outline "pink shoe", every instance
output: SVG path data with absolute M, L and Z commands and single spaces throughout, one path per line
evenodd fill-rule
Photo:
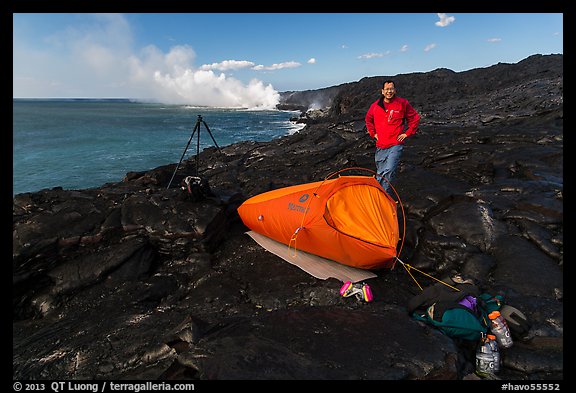
M 341 288 L 340 290 L 340 294 L 344 297 L 347 297 L 352 295 L 353 293 L 352 288 L 353 290 L 353 285 L 351 281 L 347 281 Z
M 371 302 L 373 299 L 373 295 L 370 286 L 367 284 L 363 284 L 362 288 L 363 296 L 363 297 L 366 302 Z

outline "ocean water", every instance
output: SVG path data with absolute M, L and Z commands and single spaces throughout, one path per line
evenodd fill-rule
M 290 121 L 296 112 L 269 110 L 254 110 L 211 108 L 136 102 L 128 100 L 93 100 L 87 99 L 46 100 L 13 99 L 13 195 L 59 186 L 65 189 L 83 189 L 101 186 L 105 183 L 121 181 L 127 172 L 148 170 L 167 164 L 178 163 L 190 140 L 184 159 L 196 155 L 198 132 L 190 139 L 198 120 L 204 120 L 200 124 L 200 151 L 207 147 L 215 145 L 212 136 L 220 148 L 241 141 L 268 141 L 297 131 L 303 127 Z

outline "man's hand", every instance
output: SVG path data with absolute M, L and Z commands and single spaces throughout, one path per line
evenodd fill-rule
M 407 137 L 407 134 L 405 133 L 401 133 L 403 134 L 398 135 L 397 140 L 401 142 Z

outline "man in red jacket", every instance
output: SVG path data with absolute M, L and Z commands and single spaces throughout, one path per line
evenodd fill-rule
M 395 83 L 391 80 L 386 80 L 383 85 L 382 96 L 370 106 L 365 118 L 366 126 L 371 138 L 376 138 L 376 147 L 375 160 L 377 172 L 379 176 L 378 180 L 386 192 L 390 193 L 390 183 L 394 178 L 402 152 L 405 139 L 416 133 L 420 120 L 420 116 L 407 100 L 396 95 Z

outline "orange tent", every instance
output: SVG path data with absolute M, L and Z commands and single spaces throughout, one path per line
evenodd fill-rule
M 390 268 L 394 265 L 399 237 L 399 229 L 396 203 L 384 190 L 373 176 L 340 176 L 336 178 L 278 189 L 257 195 L 247 200 L 238 208 L 238 212 L 245 225 L 254 231 L 291 247 L 294 251 L 301 250 L 350 266 L 365 269 Z

